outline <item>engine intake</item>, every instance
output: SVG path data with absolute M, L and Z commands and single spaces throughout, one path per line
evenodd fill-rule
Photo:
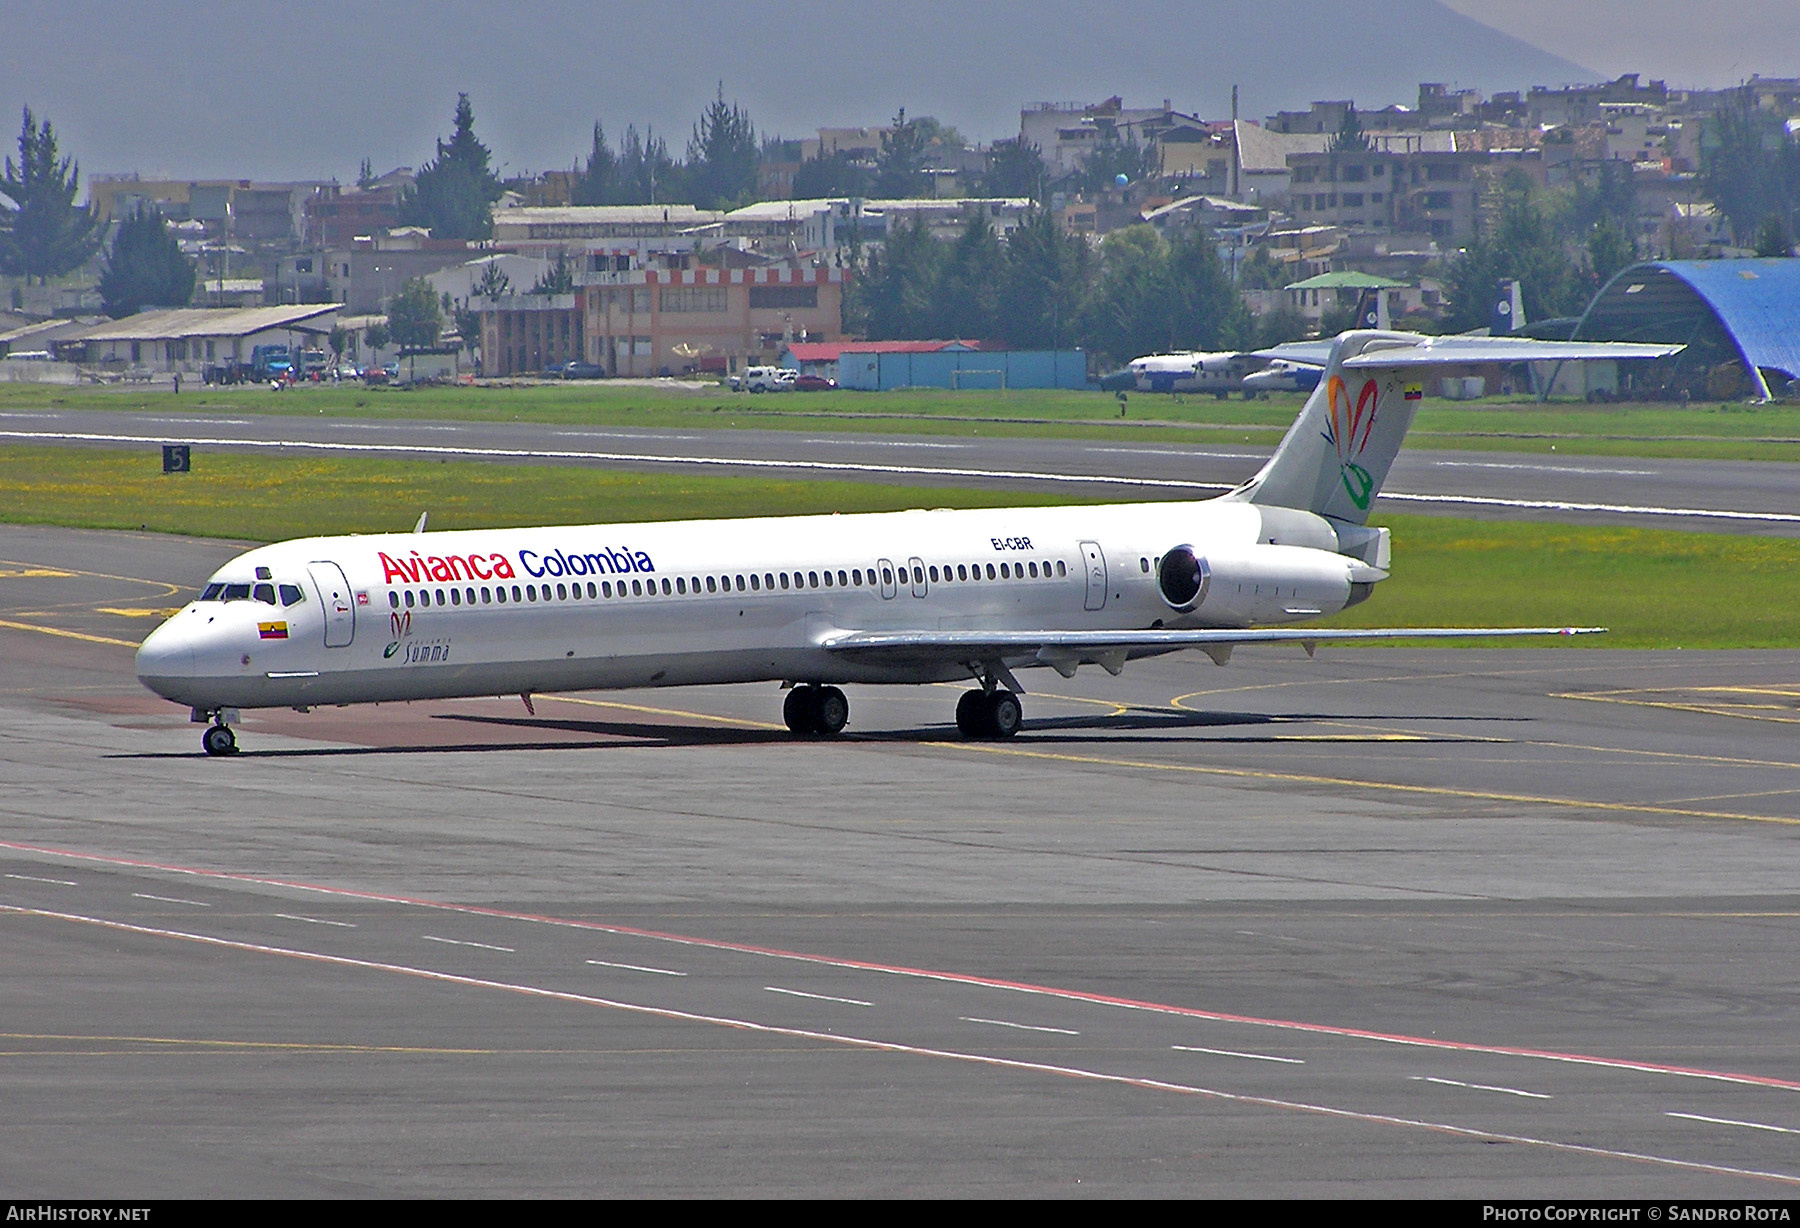
M 1190 546 L 1183 545 L 1167 552 L 1162 558 L 1158 573 L 1159 590 L 1164 600 L 1174 609 L 1185 612 L 1194 608 L 1204 599 L 1211 577 L 1211 570 L 1205 559 L 1198 557 Z

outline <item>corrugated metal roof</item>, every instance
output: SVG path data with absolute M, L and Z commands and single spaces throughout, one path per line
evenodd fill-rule
M 1304 280 L 1292 283 L 1285 289 L 1296 290 L 1323 289 L 1395 289 L 1407 287 L 1408 283 L 1354 271 L 1337 271 L 1317 275 Z
M 1800 259 L 1773 258 L 1705 261 L 1658 261 L 1633 265 L 1616 276 L 1593 301 L 1574 334 L 1581 338 L 1690 342 L 1707 321 L 1695 320 L 1695 297 L 1714 315 L 1747 365 L 1784 371 L 1791 377 L 1800 376 Z
M 976 351 L 982 348 L 981 341 L 961 340 L 902 340 L 892 341 L 797 342 L 784 347 L 794 361 L 813 363 L 837 361 L 843 353 L 928 353 L 953 350 Z
M 100 325 L 84 335 L 87 341 L 183 339 L 190 337 L 215 337 L 244 336 L 267 329 L 296 326 L 309 320 L 338 312 L 342 304 L 328 303 L 245 308 L 190 308 L 144 312 Z

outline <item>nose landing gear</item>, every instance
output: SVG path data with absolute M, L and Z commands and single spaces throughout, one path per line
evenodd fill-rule
M 849 708 L 847 698 L 840 689 L 830 686 L 800 685 L 789 690 L 783 706 L 784 721 L 791 732 L 801 736 L 836 736 L 847 724 Z
M 234 733 L 230 727 L 222 723 L 216 723 L 209 726 L 203 734 L 202 743 L 205 752 L 210 756 L 223 756 L 235 754 L 238 749 Z

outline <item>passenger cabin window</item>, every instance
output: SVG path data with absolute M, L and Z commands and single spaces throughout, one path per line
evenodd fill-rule
M 415 604 L 415 596 L 412 590 L 406 590 L 404 594 L 404 604 L 409 609 L 413 608 Z
M 388 594 L 390 607 L 395 609 L 399 608 L 400 601 L 398 591 L 390 589 Z

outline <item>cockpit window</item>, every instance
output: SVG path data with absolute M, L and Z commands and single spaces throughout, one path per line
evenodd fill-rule
M 224 587 L 223 600 L 228 602 L 238 600 L 248 600 L 251 596 L 251 584 L 228 584 Z
M 275 605 L 277 601 L 275 586 L 271 583 L 259 583 L 254 586 L 253 593 L 254 599 L 269 605 Z
M 207 584 L 197 600 L 204 601 L 212 601 L 219 600 L 225 588 L 224 583 L 214 583 Z
M 303 591 L 299 586 L 291 584 L 280 584 L 279 589 L 280 600 L 283 607 L 299 604 L 305 602 L 305 596 Z

